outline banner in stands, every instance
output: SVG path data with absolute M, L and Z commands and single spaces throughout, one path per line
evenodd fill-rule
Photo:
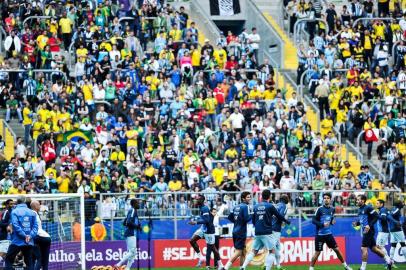
M 154 249 L 155 259 L 154 264 L 156 268 L 163 267 L 177 267 L 180 265 L 187 267 L 192 267 L 196 265 L 197 259 L 196 255 L 193 249 L 190 245 L 189 241 L 185 240 L 172 240 L 170 246 L 166 240 L 155 240 L 154 244 L 155 250 Z M 309 264 L 315 250 L 315 245 L 314 238 L 282 238 L 281 258 L 284 265 L 304 265 Z M 234 251 L 232 239 L 222 239 L 220 242 L 220 248 L 219 252 L 224 264 Z M 320 264 L 329 265 L 340 264 L 334 251 L 326 248 L 321 254 L 319 260 Z M 266 254 L 265 252 L 260 252 L 254 259 L 252 263 L 254 265 L 263 265 Z M 345 237 L 337 237 L 336 240 L 344 256 L 346 252 Z M 206 253 L 205 240 L 200 240 L 199 245 L 204 256 Z M 247 241 L 247 249 L 251 251 L 251 247 L 253 239 L 252 238 Z
M 112 266 L 120 261 L 127 252 L 126 244 L 125 241 L 103 241 L 101 242 L 86 242 L 86 254 L 85 254 L 87 269 L 97 266 Z M 81 259 L 80 242 L 66 242 L 62 244 L 60 243 L 52 244 L 49 259 L 50 257 L 50 269 L 56 269 L 59 267 L 64 266 L 58 269 L 77 269 L 80 264 Z M 148 267 L 148 242 L 143 240 L 139 240 L 140 267 L 144 268 Z M 153 253 L 154 249 L 153 245 L 153 241 L 151 241 L 151 252 L 150 257 L 154 258 Z M 137 256 L 133 265 L 137 267 Z M 151 259 L 151 267 L 153 262 Z

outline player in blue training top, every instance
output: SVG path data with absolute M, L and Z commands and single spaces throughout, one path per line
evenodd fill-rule
M 202 224 L 201 230 L 204 232 L 204 237 L 206 241 L 207 247 L 210 247 L 213 252 L 214 256 L 214 258 L 220 258 L 219 252 L 218 251 L 215 245 L 215 227 L 213 223 L 214 217 L 211 212 L 209 208 L 205 203 L 205 197 L 202 195 L 200 195 L 197 202 L 198 202 L 198 206 L 200 207 L 200 215 L 196 220 L 192 220 L 188 223 L 191 225 Z M 223 269 L 223 266 L 221 260 L 218 260 L 217 264 L 219 270 Z M 211 269 L 209 265 L 206 265 L 207 269 Z M 199 259 L 199 264 L 200 262 L 200 257 Z
M 127 249 L 127 253 L 113 268 L 114 270 L 118 270 L 122 269 L 122 265 L 123 265 L 127 262 L 125 269 L 130 269 L 135 260 L 137 256 L 137 239 L 138 235 L 137 231 L 141 231 L 141 224 L 137 212 L 140 207 L 138 199 L 131 199 L 130 204 L 131 208 L 128 212 L 123 224 L 126 228 L 124 233 L 124 237 L 126 238 Z
M 389 239 L 389 225 L 388 223 L 389 213 L 388 209 L 384 206 L 385 202 L 383 200 L 379 200 L 376 202 L 376 206 L 378 210 L 378 220 L 377 224 L 378 234 L 376 240 L 377 245 L 385 255 L 388 255 L 385 247 L 388 243 Z
M 247 233 L 247 225 L 251 218 L 249 207 L 252 197 L 250 192 L 241 192 L 241 203 L 234 207 L 233 211 L 229 214 L 228 219 L 234 224 L 233 231 L 233 240 L 235 251 L 232 256 L 226 264 L 224 268 L 225 270 L 229 270 L 233 263 L 240 257 L 240 265 L 241 267 L 245 259 L 245 252 Z
M 359 220 L 355 222 L 353 222 L 353 226 L 361 226 L 363 236 L 361 249 L 362 253 L 362 262 L 360 270 L 366 270 L 366 268 L 368 257 L 368 248 L 380 257 L 386 261 L 388 270 L 392 270 L 392 262 L 390 258 L 382 252 L 380 248 L 376 245 L 375 238 L 375 231 L 374 226 L 378 219 L 378 214 L 375 210 L 371 205 L 366 205 L 366 201 L 367 199 L 365 195 L 359 195 L 357 198 L 357 204 L 359 208 L 358 212 Z
M 272 235 L 274 239 L 275 243 L 275 265 L 277 269 L 282 269 L 280 263 L 280 259 L 281 245 L 280 243 L 281 233 L 283 222 L 274 216 L 273 218 L 272 225 L 273 231 Z M 285 194 L 282 194 L 279 200 L 278 204 L 276 204 L 276 208 L 280 215 L 284 216 L 286 220 L 287 218 L 287 205 L 289 201 L 289 197 Z
M 274 249 L 275 251 L 275 243 L 274 238 L 272 235 L 273 229 L 272 225 L 273 217 L 274 216 L 280 221 L 289 224 L 291 223 L 280 214 L 272 203 L 270 203 L 271 192 L 267 189 L 262 192 L 262 202 L 256 205 L 255 204 L 252 220 L 253 224 L 255 228 L 255 236 L 252 250 L 247 256 L 242 267 L 239 269 L 245 269 L 247 266 L 253 259 L 256 253 L 263 248 L 267 249 L 269 252 L 265 260 L 265 264 L 266 270 L 270 270 L 275 260 Z
M 315 215 L 312 220 L 312 222 L 316 227 L 315 247 L 316 251 L 311 261 L 310 270 L 314 270 L 314 267 L 319 256 L 323 249 L 323 245 L 326 244 L 328 248 L 333 249 L 339 259 L 346 270 L 352 270 L 350 266 L 348 266 L 343 257 L 339 249 L 334 237 L 332 233 L 331 226 L 335 224 L 335 218 L 334 216 L 335 212 L 335 208 L 331 206 L 331 194 L 325 193 L 323 196 L 323 205 L 317 209 Z
M 404 207 L 404 203 L 401 201 L 397 201 L 399 202 L 396 202 L 388 217 L 391 242 L 390 257 L 393 262 L 393 259 L 395 252 L 396 247 L 398 243 L 401 245 L 400 254 L 402 254 L 405 258 L 406 260 L 406 250 L 405 237 L 401 224 L 401 212 Z

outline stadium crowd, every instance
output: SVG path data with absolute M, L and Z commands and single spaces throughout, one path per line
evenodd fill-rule
M 343 136 L 354 142 L 360 132 L 379 129 L 372 137 L 363 138 L 368 145 L 367 152 L 368 159 L 378 156 L 391 180 L 398 186 L 403 186 L 405 177 L 404 170 L 404 158 L 406 153 L 405 134 L 406 123 L 405 104 L 406 100 L 405 69 L 405 52 L 406 9 L 403 1 L 350 1 L 341 5 L 340 10 L 334 4 L 319 0 L 309 1 L 285 1 L 291 32 L 296 22 L 308 33 L 309 42 L 300 44 L 298 51 L 299 64 L 297 78 L 299 83 L 302 75 L 307 78 L 309 92 L 315 102 L 319 104 L 321 123 L 322 128 L 331 128 L 335 126 Z M 323 20 L 327 23 L 317 21 L 301 22 L 297 20 L 305 18 Z M 381 137 L 375 153 L 372 152 L 374 144 L 378 141 L 376 137 Z M 393 174 L 395 168 L 399 169 L 400 174 Z
M 255 194 L 266 189 L 304 190 L 293 202 L 297 206 L 319 206 L 321 199 L 309 190 L 332 190 L 336 207 L 355 205 L 356 193 L 337 191 L 356 189 L 361 193 L 367 192 L 369 199 L 386 199 L 387 193 L 378 191 L 403 186 L 405 177 L 404 170 L 406 113 L 401 97 L 405 98 L 404 61 L 400 51 L 395 66 L 388 66 L 389 45 L 383 45 L 398 36 L 388 29 L 401 29 L 402 20 L 357 26 L 354 30 L 345 23 L 355 20 L 347 9 L 342 15 L 333 14 L 331 5 L 323 11 L 303 0 L 287 3 L 296 16 L 326 16 L 329 23 L 333 17 L 330 33 L 324 33 L 320 27 L 308 46 L 300 49 L 298 74 L 311 70 L 311 92 L 321 107 L 321 133 L 311 130 L 306 114 L 307 108 L 294 93 L 288 93 L 276 83 L 275 71 L 266 58 L 260 63 L 258 56 L 260 37 L 255 28 L 245 30 L 241 33 L 221 33 L 218 40 L 199 40 L 202 35 L 183 7 L 176 9 L 163 1 L 98 1 L 96 7 L 93 1 L 9 1 L 1 2 L 3 28 L 8 33 L 5 41 L 6 57 L 1 61 L 0 78 L 0 106 L 6 111 L 6 122 L 15 117 L 24 125 L 25 137 L 17 139 L 14 157 L 8 162 L 2 162 L 0 192 L 4 194 L 59 193 L 73 192 L 84 193 L 89 200 L 99 198 L 97 193 L 127 193 L 191 191 L 183 199 L 188 207 L 192 206 L 193 193 L 250 191 Z M 369 172 L 368 166 L 357 168 L 341 155 L 341 145 L 332 129 L 334 125 L 351 139 L 361 131 L 378 127 L 385 132 L 377 154 L 388 162 L 388 182 L 381 182 Z M 158 207 L 165 208 L 174 197 L 150 196 Z M 24 19 L 34 15 L 53 16 L 44 20 L 29 20 L 23 25 Z M 343 76 L 333 70 L 344 66 L 351 69 Z M 384 106 L 373 105 L 372 98 L 382 98 Z M 224 201 L 225 196 L 215 195 L 213 201 Z M 34 69 L 50 70 L 37 74 Z M 125 16 L 133 19 L 120 21 Z M 69 76 L 66 81 L 61 71 Z

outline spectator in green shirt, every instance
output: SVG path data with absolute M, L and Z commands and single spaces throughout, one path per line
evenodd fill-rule
M 21 124 L 23 120 L 20 107 L 19 106 L 18 102 L 15 98 L 14 95 L 10 95 L 10 99 L 6 102 L 6 109 L 7 107 L 6 114 L 6 120 L 7 124 L 9 122 L 12 115 L 13 114 L 17 114 L 17 115 L 20 122 Z
M 318 173 L 312 183 L 312 189 L 315 190 L 323 190 L 325 187 L 325 181 L 322 179 L 321 178 L 319 173 Z

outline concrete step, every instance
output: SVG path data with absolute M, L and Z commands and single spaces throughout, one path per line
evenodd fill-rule
M 18 137 L 24 137 L 24 126 L 20 123 L 19 123 L 18 119 L 11 119 L 9 123 L 8 122 L 9 126 L 16 135 Z

